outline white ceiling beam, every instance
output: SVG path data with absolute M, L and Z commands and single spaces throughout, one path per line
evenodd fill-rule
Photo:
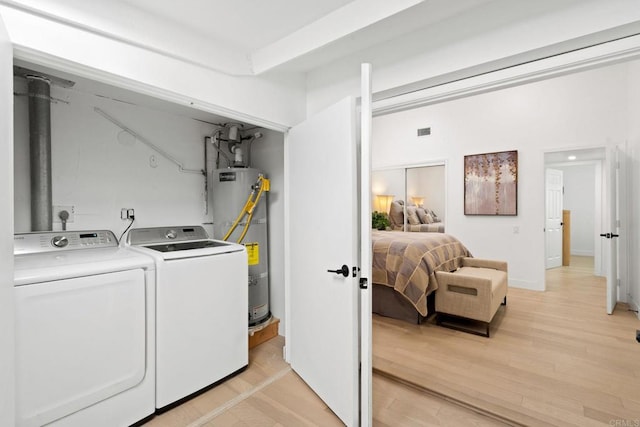
M 254 52 L 250 56 L 253 71 L 256 75 L 267 71 L 340 40 L 390 17 L 423 2 L 425 0 L 395 0 L 391 2 L 387 0 L 356 0 L 275 42 Z

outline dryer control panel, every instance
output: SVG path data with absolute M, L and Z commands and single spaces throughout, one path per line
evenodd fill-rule
M 14 255 L 55 251 L 64 250 L 87 249 L 110 247 L 118 247 L 118 242 L 114 234 L 108 230 L 101 230 L 97 231 L 58 231 L 26 233 L 14 234 Z
M 127 242 L 131 245 L 141 245 L 156 244 L 178 242 L 202 240 L 210 239 L 207 233 L 203 226 L 169 226 L 167 227 L 156 227 L 132 229 L 127 236 Z

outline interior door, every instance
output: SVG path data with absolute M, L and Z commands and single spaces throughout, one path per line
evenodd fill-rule
M 287 139 L 287 160 L 285 172 L 288 177 L 287 207 L 288 217 L 289 303 L 287 345 L 288 360 L 295 371 L 347 426 L 359 425 L 359 362 L 358 275 L 353 273 L 353 268 L 358 266 L 358 196 L 359 192 L 356 129 L 356 106 L 354 98 L 346 98 L 291 129 Z
M 606 214 L 605 217 L 605 229 L 601 235 L 604 240 L 603 244 L 604 260 L 606 268 L 606 279 L 607 283 L 606 302 L 607 314 L 613 314 L 618 297 L 618 241 L 619 229 L 618 212 L 619 194 L 618 190 L 619 174 L 619 153 L 617 147 L 607 149 L 607 166 L 606 177 L 607 181 L 605 199 Z
M 546 262 L 546 269 L 548 269 L 562 266 L 562 222 L 563 200 L 563 171 L 547 168 L 545 172 L 545 190 L 546 194 L 545 215 Z
M 9 243 L 13 237 L 13 184 L 14 180 L 13 173 L 13 60 L 13 48 L 3 22 L 0 16 L 0 158 L 2 163 L 0 169 L 0 193 L 5 201 L 4 207 L 0 212 L 0 238 L 4 244 L 0 245 L 0 336 L 2 336 L 2 345 L 0 345 L 0 426 L 11 426 L 15 424 L 14 417 L 14 301 L 13 274 L 13 245 Z

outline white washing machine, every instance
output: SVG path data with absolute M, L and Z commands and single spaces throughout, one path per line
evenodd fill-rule
M 19 234 L 14 235 L 16 320 L 16 417 L 18 426 L 128 426 L 152 415 L 155 409 L 155 266 L 151 258 L 119 246 L 116 237 L 109 231 L 62 231 Z
M 248 264 L 246 248 L 242 245 L 210 239 L 202 226 L 182 226 L 132 229 L 128 234 L 126 243 L 130 248 L 153 257 L 156 262 L 157 296 L 156 337 L 156 408 L 162 410 L 186 399 L 248 366 L 248 321 L 246 308 L 248 301 Z

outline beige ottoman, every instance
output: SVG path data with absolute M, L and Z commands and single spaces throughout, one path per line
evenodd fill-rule
M 436 271 L 438 286 L 435 297 L 436 324 L 488 337 L 490 336 L 490 323 L 501 304 L 506 306 L 506 298 L 508 285 L 507 262 L 474 258 L 463 258 L 462 267 L 453 272 Z M 450 322 L 450 318 L 469 319 L 482 323 L 486 329 L 485 333 L 479 332 L 471 328 L 465 328 Z

